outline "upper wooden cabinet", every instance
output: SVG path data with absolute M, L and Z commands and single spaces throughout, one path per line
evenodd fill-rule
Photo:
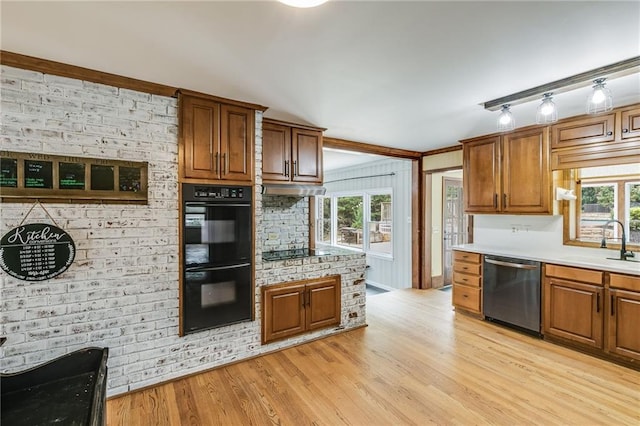
M 640 106 L 638 104 L 616 109 L 608 113 L 592 116 L 585 115 L 565 119 L 551 126 L 551 166 L 552 170 L 586 167 L 602 166 L 613 164 L 632 163 L 637 162 L 637 157 L 640 153 Z
M 298 125 L 264 118 L 262 132 L 263 153 L 262 176 L 264 182 L 279 183 L 297 182 L 308 183 L 322 183 L 322 133 L 324 129 Z
M 546 214 L 551 213 L 551 192 L 549 182 L 549 148 L 548 129 L 544 127 L 532 127 L 501 135 L 495 135 L 463 141 L 464 193 L 465 211 L 469 213 L 509 213 Z
M 213 99 L 181 94 L 180 98 L 181 112 L 181 154 L 180 177 L 187 180 L 252 182 L 254 174 L 253 168 L 254 144 L 254 124 L 255 110 L 247 107 L 222 103 Z

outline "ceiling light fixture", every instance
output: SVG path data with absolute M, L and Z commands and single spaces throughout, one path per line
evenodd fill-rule
M 613 108 L 611 92 L 605 85 L 606 78 L 598 78 L 593 81 L 595 84 L 591 93 L 587 98 L 586 112 L 589 114 L 594 114 L 609 111 Z
M 505 103 L 502 108 L 500 115 L 498 116 L 497 125 L 499 131 L 509 131 L 515 129 L 515 120 L 510 110 L 510 105 Z
M 280 2 L 289 6 L 301 8 L 309 8 L 318 6 L 327 2 L 329 0 L 277 0 Z
M 543 124 L 556 122 L 558 119 L 558 111 L 556 106 L 552 99 L 553 92 L 548 92 L 543 95 L 543 99 L 540 105 L 538 106 L 536 116 L 536 124 Z

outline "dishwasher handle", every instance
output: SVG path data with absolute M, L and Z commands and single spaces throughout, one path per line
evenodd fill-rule
M 515 268 L 521 269 L 532 270 L 538 269 L 538 265 L 532 265 L 516 263 L 497 260 L 485 258 L 485 262 L 497 265 Z

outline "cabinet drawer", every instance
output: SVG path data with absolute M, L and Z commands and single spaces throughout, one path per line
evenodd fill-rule
M 585 269 L 548 264 L 546 266 L 546 276 L 560 278 L 594 284 L 602 286 L 603 284 L 603 272 Z
M 480 288 L 476 288 L 453 284 L 453 306 L 460 307 L 472 311 L 476 312 L 480 312 L 480 296 L 481 292 Z
M 454 256 L 453 258 L 454 262 L 463 261 L 461 262 L 476 263 L 481 263 L 481 254 L 477 253 L 473 253 L 460 251 L 455 251 L 454 249 Z
M 453 283 L 458 284 L 476 287 L 481 287 L 481 277 L 478 275 L 468 275 L 470 274 L 455 272 L 454 270 L 453 277 Z
M 473 264 L 462 262 L 455 262 L 453 266 L 453 271 L 461 273 L 468 274 L 481 275 L 481 269 L 482 265 L 478 264 Z
M 640 292 L 640 276 L 632 276 L 610 273 L 610 287 L 628 290 L 633 291 Z

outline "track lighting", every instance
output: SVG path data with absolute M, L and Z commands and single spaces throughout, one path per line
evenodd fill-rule
M 558 120 L 558 113 L 557 108 L 555 104 L 552 99 L 552 93 L 548 92 L 543 95 L 543 99 L 541 104 L 537 107 L 536 122 L 538 124 L 543 124 L 555 122 Z
M 589 114 L 594 114 L 609 111 L 613 108 L 611 93 L 609 89 L 605 87 L 605 82 L 606 78 L 599 78 L 593 81 L 595 84 L 592 91 L 587 99 L 586 112 Z
M 508 104 L 503 105 L 499 117 L 498 115 L 497 126 L 499 131 L 509 131 L 515 129 L 515 121 L 513 115 L 510 110 L 510 105 Z

